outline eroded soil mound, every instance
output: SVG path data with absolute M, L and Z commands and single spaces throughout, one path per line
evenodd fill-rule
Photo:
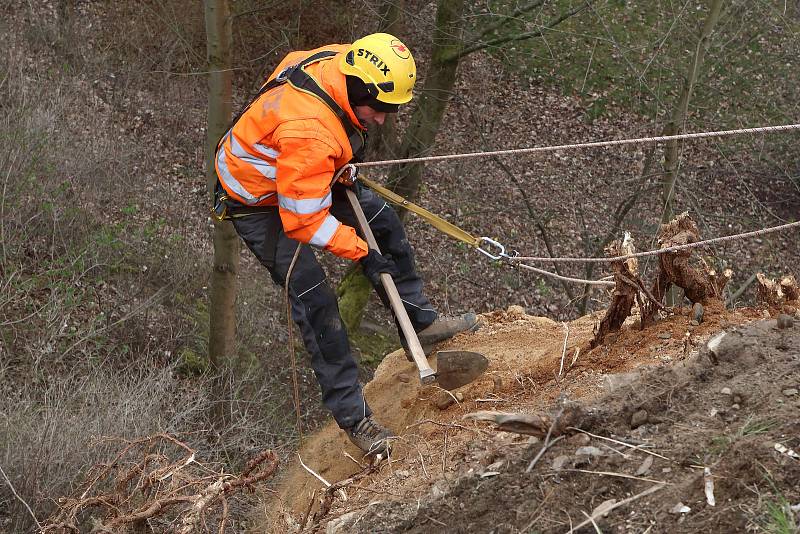
M 593 520 L 602 531 L 665 532 L 734 532 L 761 528 L 780 517 L 796 522 L 788 505 L 800 502 L 800 460 L 776 449 L 800 450 L 800 325 L 778 330 L 773 319 L 736 328 L 759 317 L 757 310 L 715 311 L 700 326 L 691 326 L 688 317 L 677 314 L 641 332 L 629 326 L 604 345 L 585 352 L 597 319 L 589 316 L 565 325 L 511 311 L 484 316 L 485 325 L 478 333 L 453 339 L 447 346 L 485 352 L 492 362 L 486 377 L 460 390 L 464 399 L 441 410 L 443 391 L 418 385 L 413 368 L 399 352 L 387 357 L 366 393 L 378 416 L 402 436 L 391 462 L 346 486 L 347 502 L 337 496 L 324 516 L 318 510 L 322 485 L 298 465 L 288 468 L 278 497 L 266 504 L 275 511 L 267 525 L 272 531 L 297 529 L 312 504 L 305 532 L 564 532 L 586 520 L 602 504 L 618 507 Z M 555 414 L 566 400 L 581 404 L 587 413 L 580 425 L 582 432 L 572 430 L 541 453 L 543 439 L 498 431 L 490 424 L 462 420 L 464 414 L 481 410 Z M 339 430 L 329 426 L 310 439 L 300 452 L 304 462 L 332 483 L 363 471 L 344 452 L 359 458 Z M 730 331 L 718 345 L 714 364 L 705 345 L 709 337 L 721 330 Z M 709 506 L 705 486 L 712 482 L 715 506 Z M 536 456 L 540 456 L 531 472 L 525 471 Z M 596 531 L 589 521 L 582 531 Z

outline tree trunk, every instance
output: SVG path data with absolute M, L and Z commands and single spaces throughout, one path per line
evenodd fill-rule
M 384 124 L 374 127 L 370 132 L 367 156 L 367 160 L 394 159 L 398 157 L 398 142 L 397 135 L 396 114 L 387 114 Z M 405 0 L 386 0 L 379 8 L 380 17 L 377 31 L 399 36 L 404 33 L 404 20 L 403 15 L 405 7 Z
M 417 106 L 405 131 L 400 149 L 400 157 L 404 158 L 424 155 L 433 145 L 455 82 L 459 58 L 458 53 L 463 45 L 462 37 L 463 29 L 464 0 L 439 0 L 438 5 L 431 60 Z M 423 164 L 414 163 L 393 167 L 390 176 L 393 191 L 411 200 L 416 199 L 422 177 Z M 401 212 L 401 218 L 405 218 L 405 213 Z
M 205 18 L 207 37 L 207 53 L 209 76 L 209 91 L 206 157 L 206 178 L 209 195 L 212 203 L 217 180 L 214 163 L 214 157 L 218 141 L 225 132 L 231 118 L 232 56 L 232 36 L 230 10 L 228 0 L 205 0 Z M 208 354 L 211 365 L 218 372 L 226 368 L 226 363 L 234 359 L 235 347 L 235 304 L 239 258 L 239 239 L 230 221 L 221 222 L 215 221 L 213 238 L 214 254 L 210 286 L 209 333 Z
M 670 120 L 665 127 L 662 135 L 676 135 L 682 132 L 688 112 L 689 102 L 698 76 L 703 64 L 709 40 L 716 24 L 719 19 L 723 0 L 712 0 L 709 14 L 705 22 L 682 88 L 677 105 L 674 109 Z M 663 196 L 664 208 L 661 221 L 664 225 L 674 218 L 674 197 L 679 165 L 679 144 L 677 140 L 671 140 L 665 145 L 664 165 Z
M 365 308 L 372 290 L 372 286 L 362 272 L 359 266 L 354 264 L 347 272 L 337 288 L 338 302 L 342 319 L 348 332 L 352 334 L 360 328 Z M 367 160 L 393 159 L 399 157 L 395 114 L 388 114 L 383 125 L 370 130 Z M 379 7 L 380 17 L 377 31 L 398 35 L 402 34 L 404 23 L 403 19 L 404 5 L 404 0 L 387 0 Z
M 703 64 L 710 37 L 719 18 L 723 0 L 712 0 L 709 14 L 704 24 L 691 62 L 676 106 L 673 111 L 671 119 L 665 126 L 663 134 L 668 136 L 680 134 L 683 130 L 688 112 L 689 102 L 698 76 Z M 664 163 L 664 173 L 662 197 L 664 206 L 661 223 L 666 224 L 674 218 L 674 199 L 680 160 L 679 155 L 679 141 L 671 140 L 665 144 Z M 667 305 L 675 305 L 677 301 L 677 293 L 674 286 L 667 296 Z

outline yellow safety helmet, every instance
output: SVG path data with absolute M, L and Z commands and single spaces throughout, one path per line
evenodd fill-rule
M 416 79 L 416 66 L 410 50 L 398 38 L 386 33 L 374 33 L 356 40 L 340 60 L 340 69 L 345 75 L 356 77 L 363 82 L 370 96 L 379 103 L 386 104 L 392 107 L 409 102 L 412 97 L 412 92 Z

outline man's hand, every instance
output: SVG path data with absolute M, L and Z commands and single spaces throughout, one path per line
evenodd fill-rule
M 364 273 L 374 285 L 380 285 L 380 273 L 386 273 L 395 276 L 399 274 L 396 264 L 391 260 L 387 258 L 375 249 L 370 249 L 367 256 L 361 259 L 360 262 Z

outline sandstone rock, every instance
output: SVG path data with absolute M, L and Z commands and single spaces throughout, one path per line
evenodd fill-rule
M 346 513 L 339 517 L 329 522 L 326 527 L 326 534 L 333 534 L 344 533 L 348 531 L 351 525 L 356 519 L 360 511 L 354 511 Z
M 704 315 L 704 308 L 701 303 L 697 302 L 692 307 L 691 313 L 691 317 L 692 321 L 695 321 L 698 325 L 703 321 Z

